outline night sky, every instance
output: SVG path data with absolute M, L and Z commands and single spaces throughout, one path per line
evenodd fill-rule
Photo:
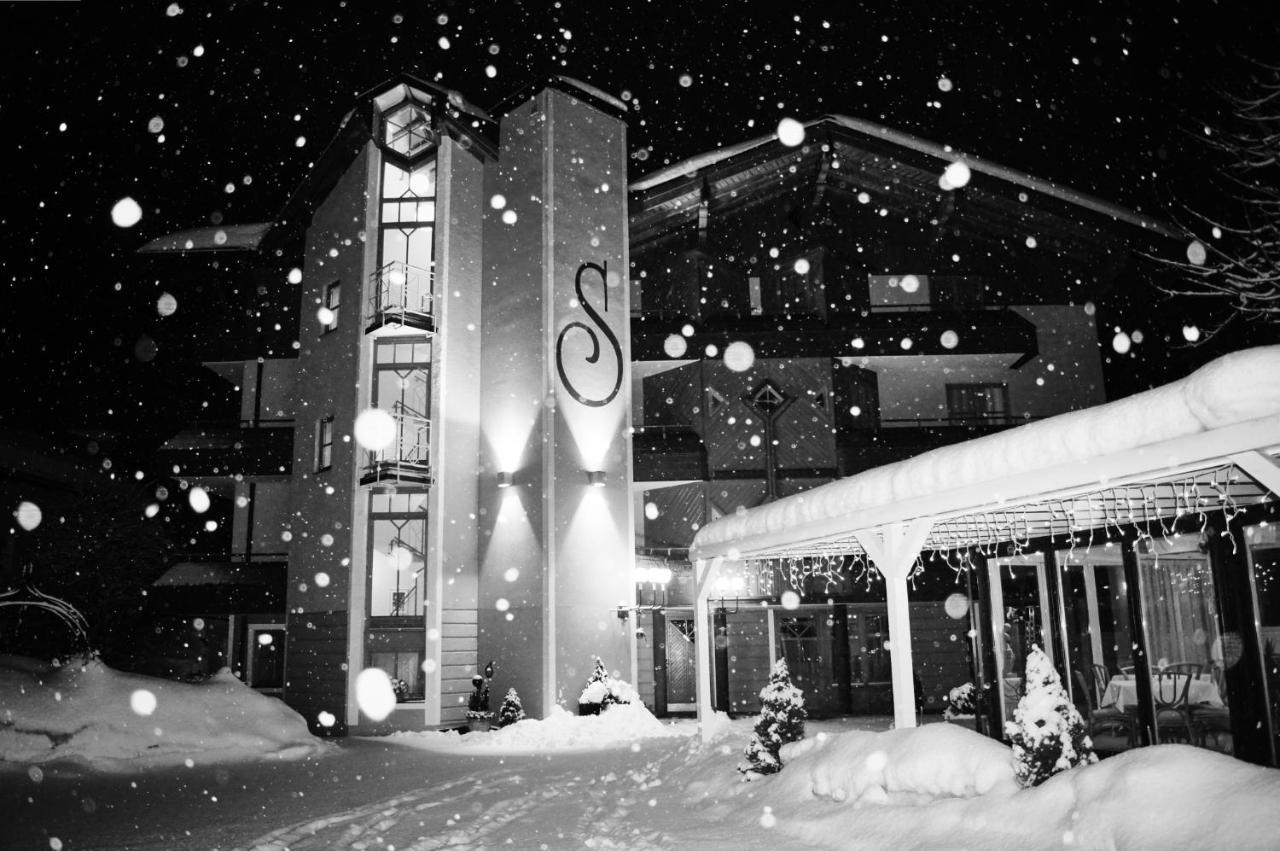
M 269 220 L 278 213 L 357 95 L 402 69 L 451 87 L 484 109 L 537 77 L 565 73 L 630 99 L 633 178 L 692 154 L 771 132 L 780 118 L 845 113 L 899 128 L 1147 212 L 1172 216 L 1184 200 L 1212 203 L 1215 185 L 1198 133 L 1221 113 L 1221 91 L 1237 86 L 1247 71 L 1243 56 L 1280 61 L 1274 3 L 1083 2 L 1056 5 L 1052 14 L 1024 1 L 961 4 L 904 0 L 882 3 L 471 2 L 317 2 L 7 3 L 3 10 L 5 80 L 0 96 L 6 176 L 0 209 L 0 258 L 6 295 L 0 314 L 0 350 L 7 367 L 0 417 L 30 427 L 89 425 L 119 430 L 151 417 L 190 386 L 191 358 L 162 345 L 153 359 L 139 360 L 134 343 L 160 321 L 153 304 L 163 287 L 139 271 L 132 253 L 147 240 L 184 227 Z M 129 230 L 111 224 L 111 205 L 125 195 L 139 200 L 144 218 Z

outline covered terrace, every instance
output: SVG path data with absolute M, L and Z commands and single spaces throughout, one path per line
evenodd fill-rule
M 971 556 L 1017 555 L 1033 544 L 1083 549 L 1096 538 L 1125 537 L 1157 561 L 1184 528 L 1198 529 L 1202 552 L 1207 519 L 1214 516 L 1233 553 L 1238 546 L 1228 527 L 1239 516 L 1273 511 L 1280 484 L 1280 345 L 1240 351 L 1215 360 L 1184 379 L 1127 398 L 931 451 L 907 460 L 877 468 L 714 521 L 698 531 L 689 554 L 695 568 L 697 624 L 708 624 L 709 605 L 728 576 L 749 576 L 787 563 L 792 575 L 830 571 L 856 562 L 872 568 L 885 581 L 891 654 L 894 718 L 899 728 L 917 724 L 908 597 L 910 577 L 936 563 L 969 566 Z M 1160 673 L 1145 640 L 1151 617 L 1135 593 L 1129 596 L 1127 615 L 1134 625 L 1132 665 L 1140 705 L 1135 743 L 1159 741 L 1149 680 Z M 700 718 L 712 712 L 712 642 L 699 642 L 697 701 Z M 1239 625 L 1259 646 L 1256 598 Z M 1260 650 L 1244 655 L 1257 671 L 1249 681 L 1266 690 Z M 1211 609 L 1241 605 L 1239 596 L 1219 593 Z M 1139 577 L 1134 555 L 1114 587 Z M 1256 759 L 1275 763 L 1274 736 L 1266 732 L 1271 754 Z

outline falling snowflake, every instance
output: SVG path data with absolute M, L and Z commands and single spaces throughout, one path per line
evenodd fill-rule
M 951 163 L 947 166 L 939 180 L 939 184 L 943 190 L 951 190 L 961 188 L 968 184 L 971 177 L 971 172 L 969 166 L 963 162 L 957 161 Z
M 119 227 L 126 228 L 136 225 L 142 217 L 142 210 L 139 204 L 132 198 L 127 196 L 117 201 L 110 212 L 113 223 Z
M 190 489 L 188 496 L 188 501 L 190 506 L 195 513 L 203 514 L 209 510 L 211 502 L 207 491 L 203 487 L 197 486 Z
M 800 145 L 804 140 L 806 132 L 803 124 L 795 119 L 788 117 L 782 119 L 777 126 L 776 134 L 778 139 L 786 146 L 793 147 Z
M 394 441 L 396 434 L 396 423 L 389 413 L 383 410 L 375 408 L 370 408 L 360 413 L 355 420 L 354 429 L 355 437 L 360 446 L 372 451 L 379 451 L 386 448 Z
M 360 710 L 374 722 L 381 722 L 393 711 L 396 701 L 395 693 L 387 673 L 379 668 L 373 667 L 362 670 L 358 675 L 356 681 L 356 699 Z
M 727 368 L 736 372 L 744 372 L 750 369 L 754 363 L 755 357 L 754 351 L 748 343 L 741 341 L 735 341 L 726 346 L 724 354 L 724 363 Z

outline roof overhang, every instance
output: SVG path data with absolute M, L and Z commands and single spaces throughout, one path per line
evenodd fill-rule
M 747 560 L 863 553 L 859 537 L 920 522 L 930 525 L 922 550 L 958 550 L 1111 527 L 1134 526 L 1210 511 L 1231 510 L 1274 499 L 1280 491 L 1280 394 L 1280 347 L 1264 347 L 1221 358 L 1187 379 L 1136 396 L 948 447 L 838 481 L 706 525 L 691 546 L 691 559 Z M 1247 390 L 1254 381 L 1260 382 L 1251 415 L 1232 423 L 1218 411 L 1202 412 L 1212 427 L 1190 428 L 1167 427 L 1163 439 L 1124 442 L 1119 432 L 1127 423 L 1139 430 L 1144 407 L 1150 417 L 1173 418 L 1168 399 L 1224 391 L 1198 400 L 1223 406 L 1232 394 Z M 1052 461 L 1044 466 L 1029 464 L 998 474 L 972 469 L 1006 449 L 1013 453 L 1019 447 L 1044 446 Z M 966 478 L 970 480 L 953 488 L 916 487 L 901 499 L 877 500 L 871 495 L 886 493 L 914 476 L 936 481 Z M 1054 434 L 1068 449 L 1056 455 L 1047 449 Z M 1091 445 L 1114 442 L 1114 451 L 1090 452 Z M 1231 387 L 1214 388 L 1229 378 Z
M 238 225 L 214 226 L 185 229 L 168 234 L 152 240 L 138 249 L 140 254 L 156 254 L 202 252 L 256 251 L 272 226 L 270 222 Z

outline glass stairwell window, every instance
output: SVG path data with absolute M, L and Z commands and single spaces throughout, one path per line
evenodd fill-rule
M 369 452 L 361 482 L 365 484 L 387 481 L 426 484 L 431 482 L 430 463 L 431 430 L 430 404 L 431 341 L 425 336 L 379 338 L 375 345 L 373 395 L 373 406 L 389 412 L 395 424 L 395 438 L 386 448 Z
M 428 331 L 435 330 L 432 308 L 436 178 L 436 161 L 432 159 L 411 167 L 384 161 L 380 210 L 380 266 L 373 274 L 367 320 L 369 331 L 392 323 Z

